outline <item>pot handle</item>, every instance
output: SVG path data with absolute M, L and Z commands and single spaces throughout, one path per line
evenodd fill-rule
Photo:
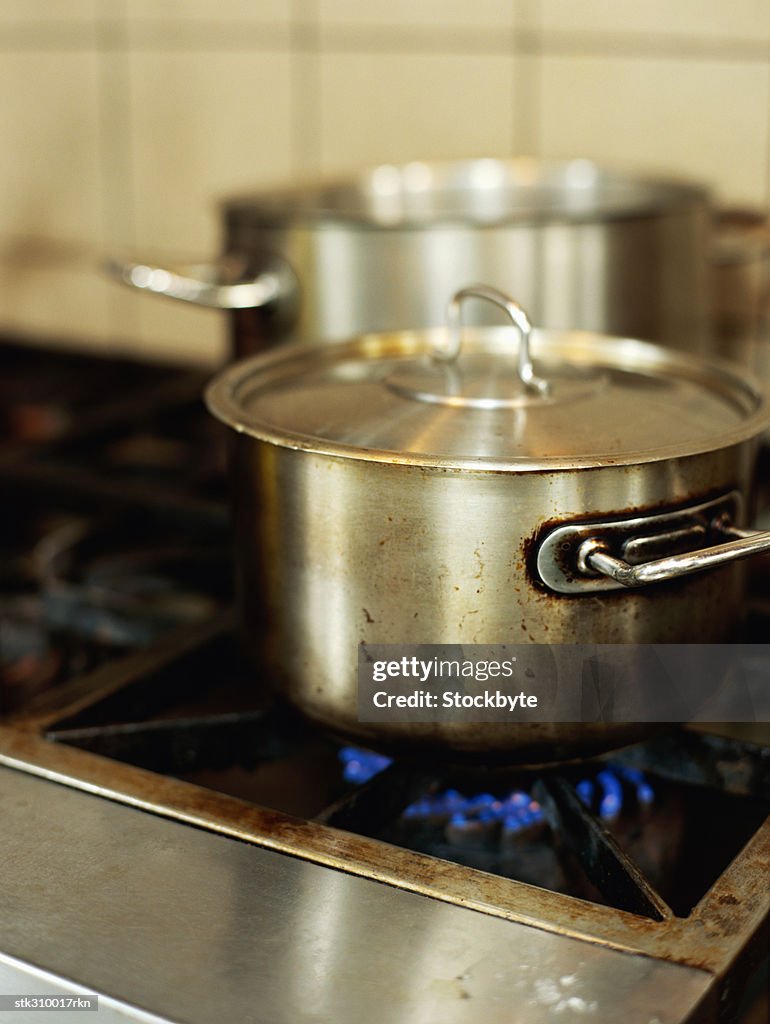
M 123 256 L 108 256 L 103 263 L 103 268 L 110 276 L 131 287 L 209 308 L 224 310 L 259 308 L 292 299 L 296 296 L 297 286 L 296 277 L 287 262 L 273 255 L 257 272 L 246 266 L 245 258 L 230 254 L 209 263 L 173 267 Z
M 636 587 L 663 582 L 721 566 L 732 561 L 770 550 L 770 532 L 739 529 L 732 525 L 740 513 L 742 502 L 739 492 L 732 492 L 697 504 L 661 513 L 642 515 L 630 519 L 565 524 L 549 531 L 541 540 L 536 555 L 537 572 L 542 582 L 551 590 L 565 594 L 581 594 Z
M 628 588 L 666 581 L 709 569 L 756 554 L 770 551 L 770 531 L 741 530 L 719 522 L 712 524 L 712 529 L 734 539 L 709 547 L 633 565 L 608 553 L 605 541 L 599 537 L 589 538 L 581 543 L 577 556 L 577 566 L 580 572 L 590 576 L 600 574 Z
M 461 305 L 467 298 L 476 298 L 488 301 L 505 311 L 520 333 L 517 366 L 517 375 L 526 390 L 543 395 L 547 394 L 550 389 L 549 383 L 535 374 L 530 351 L 530 340 L 532 325 L 526 312 L 518 303 L 505 293 L 493 287 L 482 284 L 473 284 L 458 290 L 449 301 L 447 308 L 447 323 L 449 335 L 449 342 L 447 346 L 434 345 L 432 353 L 434 359 L 444 362 L 455 362 L 462 348 L 461 333 Z

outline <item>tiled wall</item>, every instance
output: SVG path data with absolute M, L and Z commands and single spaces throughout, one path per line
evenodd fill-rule
M 668 170 L 704 179 L 727 200 L 767 205 L 770 198 L 770 2 L 764 0 L 125 0 L 0 0 L 0 329 L 195 359 L 214 359 L 224 346 L 222 316 L 132 293 L 103 279 L 95 268 L 101 252 L 130 245 L 142 253 L 155 249 L 199 256 L 217 249 L 216 197 L 244 188 L 349 169 L 371 162 L 480 155 L 589 156 L 622 165 Z

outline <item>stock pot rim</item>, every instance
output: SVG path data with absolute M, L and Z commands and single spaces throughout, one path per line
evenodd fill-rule
M 302 224 L 319 228 L 339 226 L 361 229 L 420 230 L 466 226 L 483 229 L 516 225 L 575 224 L 644 219 L 686 209 L 711 206 L 711 192 L 705 184 L 665 173 L 643 173 L 585 158 L 545 159 L 523 156 L 508 158 L 479 157 L 454 160 L 415 160 L 404 163 L 372 165 L 351 173 L 225 196 L 219 204 L 231 228 L 252 226 L 266 228 Z M 493 200 L 498 195 L 498 204 L 477 204 L 479 197 Z
M 241 399 L 243 389 L 261 381 L 267 389 L 285 374 L 311 366 L 333 366 L 346 360 L 363 363 L 388 356 L 423 356 L 444 332 L 431 328 L 419 331 L 403 331 L 363 335 L 348 341 L 321 346 L 310 344 L 289 344 L 232 365 L 215 377 L 206 390 L 205 400 L 211 414 L 239 434 L 281 448 L 332 458 L 445 472 L 456 471 L 513 475 L 524 473 L 596 469 L 654 464 L 723 451 L 758 438 L 770 423 L 770 403 L 761 383 L 750 374 L 724 361 L 702 359 L 646 342 L 582 332 L 548 330 L 532 334 L 560 345 L 575 337 L 598 347 L 605 355 L 617 351 L 620 365 L 631 356 L 657 363 L 669 373 L 697 379 L 719 392 L 729 392 L 735 405 L 742 403 L 740 422 L 714 429 L 713 434 L 685 442 L 641 444 L 624 451 L 598 450 L 572 454 L 504 455 L 477 452 L 445 454 L 415 450 L 395 450 L 337 439 L 272 423 L 252 411 L 247 412 Z M 466 332 L 473 341 L 501 338 L 511 328 L 477 328 Z

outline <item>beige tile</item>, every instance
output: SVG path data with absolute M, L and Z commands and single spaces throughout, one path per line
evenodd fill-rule
M 619 164 L 668 170 L 707 181 L 730 201 L 763 202 L 767 183 L 768 113 L 770 98 L 770 69 L 761 65 L 698 61 L 595 59 L 546 57 L 542 63 L 541 149 L 544 156 L 582 155 Z
M 48 52 L 4 53 L 0 62 L 0 136 L 4 141 L 0 153 L 0 237 L 26 236 L 99 242 L 101 227 L 101 188 L 99 138 L 97 61 L 95 52 Z
M 126 21 L 129 46 L 136 50 L 149 49 L 227 50 L 274 49 L 286 49 L 290 46 L 291 1 L 287 0 L 277 3 L 266 0 L 128 0 Z
M 157 18 L 135 18 L 128 21 L 125 26 L 127 45 L 130 50 L 163 52 L 180 51 L 207 51 L 233 52 L 286 51 L 291 45 L 291 29 L 287 23 L 254 20 L 246 21 L 226 17 L 215 19 L 178 17 L 165 19 Z
M 160 249 L 189 258 L 214 256 L 221 245 L 221 225 L 217 201 L 227 194 L 286 180 L 291 172 L 290 71 L 289 54 L 179 52 L 175 53 L 131 53 L 131 134 L 134 148 L 133 177 L 136 218 L 136 250 L 141 257 Z M 218 361 L 224 352 L 225 316 L 154 296 L 137 295 L 133 297 L 142 351 L 153 356 L 160 352 L 169 357 L 195 362 Z
M 165 19 L 189 20 L 194 19 L 209 19 L 213 20 L 228 19 L 247 21 L 275 22 L 288 24 L 291 14 L 291 0 L 127 0 L 126 13 L 128 18 Z
M 770 40 L 770 4 L 765 0 L 655 0 L 541 0 L 543 27 L 547 30 L 583 32 L 614 32 L 687 35 L 697 37 L 729 37 L 753 40 L 758 38 Z
M 128 54 L 124 49 L 100 51 L 100 71 L 99 94 L 101 114 L 101 158 L 105 184 L 103 204 L 104 229 L 103 234 L 105 244 L 124 245 L 133 241 L 134 225 L 131 136 L 128 127 L 130 116 L 128 89 Z
M 94 265 L 89 267 L 75 263 L 70 266 L 54 266 L 23 261 L 10 263 L 3 259 L 0 263 L 0 326 L 3 330 L 16 331 L 33 336 L 67 339 L 93 345 L 110 338 L 112 330 L 112 314 L 110 302 L 110 283 L 103 279 Z
M 416 0 L 331 0 L 319 0 L 319 10 L 322 23 L 371 26 L 382 25 L 390 26 L 429 25 L 445 28 L 476 27 L 512 27 L 514 23 L 515 0 Z
M 135 296 L 127 292 L 118 291 L 119 286 L 108 281 L 106 299 L 109 321 L 109 329 L 103 336 L 105 343 L 109 345 L 119 346 L 121 351 L 133 352 L 138 355 L 143 356 L 140 329 L 140 319 L 135 307 Z
M 23 21 L 63 21 L 72 22 L 93 20 L 99 3 L 106 7 L 112 6 L 105 0 L 0 0 L 0 23 Z
M 285 179 L 291 171 L 290 94 L 290 59 L 288 54 L 238 53 L 152 53 L 131 53 L 131 135 L 133 143 L 133 176 L 137 242 L 144 246 L 198 256 L 216 248 L 219 242 L 219 217 L 216 201 L 229 193 Z
M 529 29 L 537 29 L 541 27 L 542 21 L 542 0 L 516 0 L 516 21 L 517 27 Z
M 537 154 L 539 142 L 539 109 L 540 57 L 526 54 L 516 56 L 514 84 L 514 152 L 521 155 Z
M 322 57 L 321 78 L 321 149 L 323 170 L 330 171 L 383 161 L 509 154 L 512 146 L 514 120 L 513 99 L 513 58 L 501 56 L 357 54 L 335 54 Z
M 227 325 L 226 314 L 211 310 L 199 309 L 182 302 L 142 295 L 132 296 L 138 323 L 136 338 L 138 352 L 149 359 L 164 360 L 196 365 L 215 366 L 224 361 L 227 348 Z

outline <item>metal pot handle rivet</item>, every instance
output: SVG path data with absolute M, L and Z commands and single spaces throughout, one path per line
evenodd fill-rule
M 445 346 L 435 344 L 432 353 L 434 359 L 444 362 L 452 362 L 456 360 L 462 347 L 461 330 L 461 308 L 463 301 L 469 298 L 477 298 L 489 301 L 505 311 L 520 334 L 517 365 L 517 375 L 526 390 L 542 395 L 548 394 L 550 387 L 549 383 L 535 374 L 530 351 L 531 322 L 525 310 L 507 294 L 490 286 L 479 284 L 462 288 L 453 295 L 447 307 L 447 322 L 450 342 Z

